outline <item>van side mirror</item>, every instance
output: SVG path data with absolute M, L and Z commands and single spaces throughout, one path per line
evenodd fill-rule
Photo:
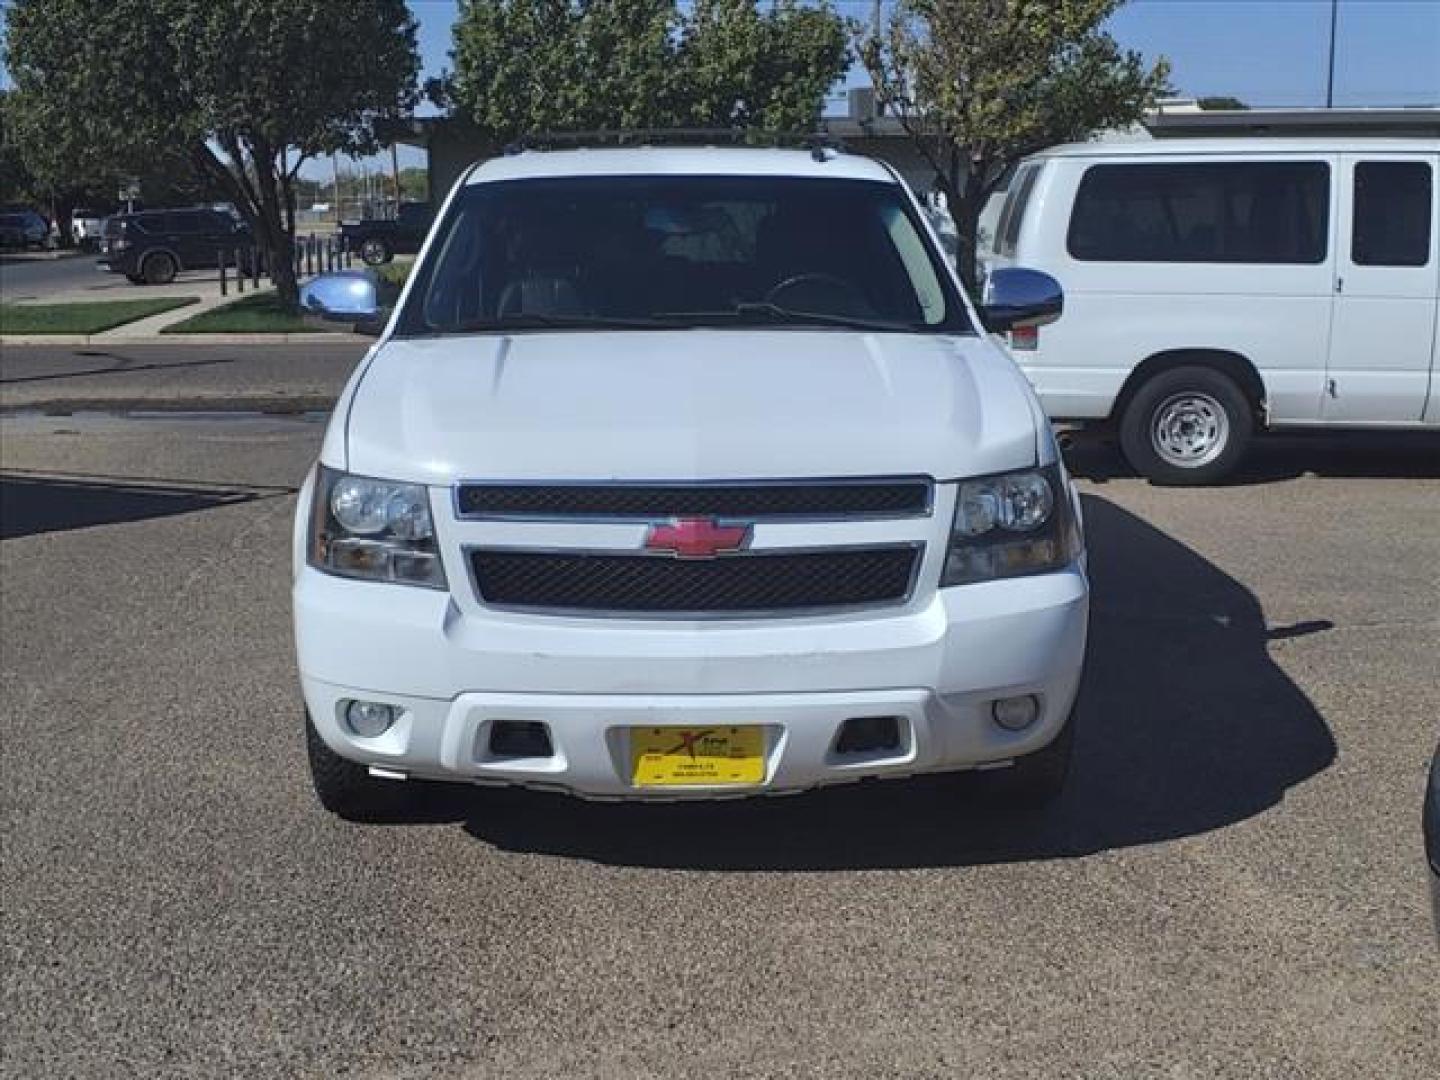
M 302 314 L 311 319 L 352 324 L 355 332 L 372 336 L 380 335 L 388 318 L 389 310 L 384 301 L 391 298 L 386 295 L 390 290 L 367 271 L 341 271 L 318 275 L 300 289 L 300 305 Z
M 1053 277 L 1043 272 L 1021 267 L 999 267 L 992 270 L 985 284 L 980 314 L 986 329 L 992 332 L 1001 332 L 1020 327 L 1035 327 L 1055 322 L 1064 310 L 1063 289 Z

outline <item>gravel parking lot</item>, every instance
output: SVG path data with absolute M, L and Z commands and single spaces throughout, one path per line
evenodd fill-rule
M 1127 477 L 1105 448 L 1077 449 L 1071 462 L 1083 479 L 1096 598 L 1076 776 L 1060 807 L 1040 817 L 1012 818 L 943 783 L 888 784 L 743 803 L 657 807 L 598 805 L 524 792 L 442 792 L 393 825 L 349 826 L 322 813 L 308 790 L 288 622 L 288 537 L 295 490 L 320 441 L 319 420 L 216 416 L 129 418 L 8 416 L 3 422 L 3 644 L 0 809 L 4 1076 L 520 1076 L 1433 1077 L 1440 1074 L 1440 954 L 1429 918 L 1417 815 L 1440 710 L 1440 449 L 1432 439 L 1274 440 L 1239 485 L 1220 490 L 1161 490 Z

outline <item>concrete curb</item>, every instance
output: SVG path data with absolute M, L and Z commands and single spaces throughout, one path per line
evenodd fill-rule
M 0 347 L 16 346 L 135 345 L 247 345 L 288 344 L 353 345 L 374 343 L 375 338 L 357 334 L 325 331 L 310 333 L 240 333 L 156 334 L 129 336 L 116 335 L 113 331 L 94 335 L 0 335 Z

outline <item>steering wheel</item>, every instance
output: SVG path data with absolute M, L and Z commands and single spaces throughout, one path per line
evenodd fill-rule
M 807 284 L 819 285 L 832 288 L 848 300 L 854 298 L 864 300 L 853 283 L 832 274 L 813 272 L 808 272 L 795 275 L 779 282 L 766 293 L 764 299 L 765 303 L 778 304 L 777 298 L 787 292 Z

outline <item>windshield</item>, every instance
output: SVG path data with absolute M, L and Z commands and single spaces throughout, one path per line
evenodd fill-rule
M 476 184 L 459 191 L 417 275 L 397 330 L 402 336 L 473 331 L 608 327 L 631 329 L 751 325 L 855 328 L 910 332 L 964 332 L 970 329 L 955 289 L 898 185 L 868 181 L 750 176 L 644 176 L 543 178 Z

